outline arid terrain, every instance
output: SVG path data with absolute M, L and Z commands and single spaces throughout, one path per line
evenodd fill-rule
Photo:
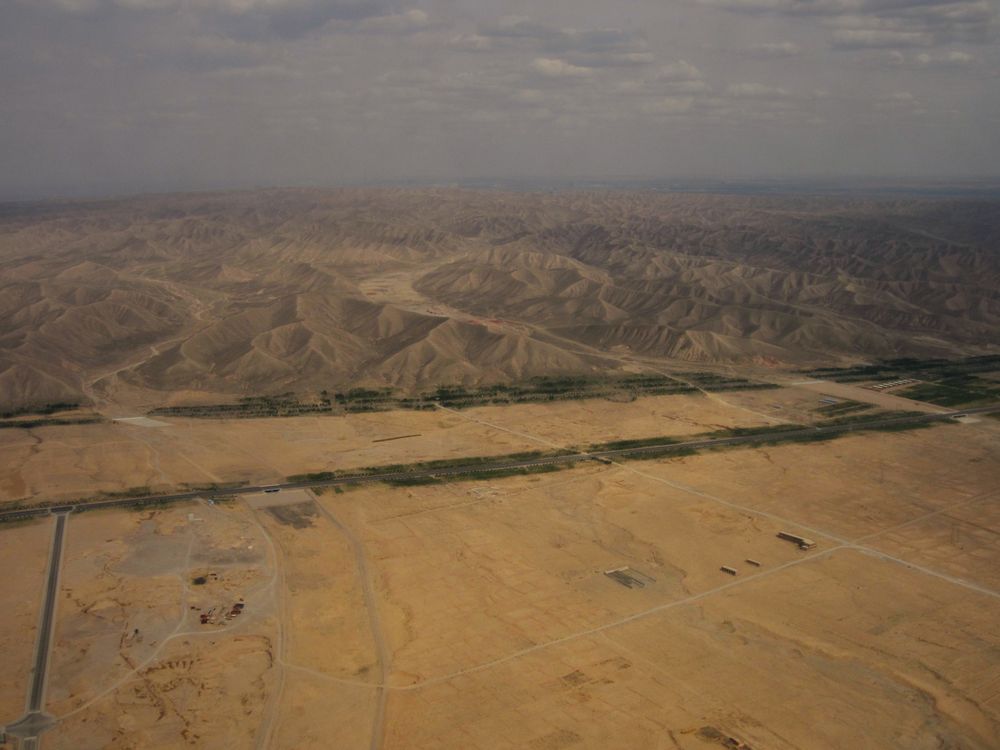
M 758 365 L 766 369 L 906 356 L 948 356 L 997 353 L 1000 340 L 1000 255 L 1000 205 L 986 200 L 760 197 L 642 193 L 521 193 L 426 189 L 418 190 L 290 190 L 148 197 L 106 202 L 3 206 L 0 212 L 0 407 L 12 408 L 62 401 L 83 401 L 114 410 L 291 391 L 299 393 L 375 384 L 406 388 L 516 380 L 542 374 L 601 372 L 634 368 L 636 362 Z
M 995 750 L 1000 742 L 1000 205 L 984 201 L 906 198 L 762 197 L 637 193 L 513 193 L 425 190 L 283 190 L 0 207 L 0 597 L 0 750 L 220 748 L 235 750 Z
M 639 438 L 692 434 L 712 429 L 764 425 L 788 418 L 788 409 L 773 409 L 785 399 L 801 403 L 803 417 L 811 417 L 822 395 L 801 390 L 786 395 L 767 390 L 771 400 L 763 405 L 773 416 L 749 408 L 732 408 L 702 396 L 660 396 L 623 404 L 604 400 L 570 401 L 557 404 L 475 408 L 458 412 L 395 411 L 334 417 L 294 417 L 278 419 L 225 420 L 156 418 L 149 427 L 127 421 L 92 424 L 0 430 L 0 503 L 69 500 L 104 492 L 125 492 L 138 486 L 161 492 L 182 487 L 233 482 L 274 483 L 294 474 L 467 456 L 487 456 L 521 452 L 551 445 L 586 444 L 616 439 L 622 435 Z M 753 397 L 732 393 L 725 398 L 737 405 Z M 528 434 L 549 442 L 540 444 Z
M 740 447 L 676 458 L 589 464 L 541 475 L 394 487 L 380 484 L 312 491 L 258 492 L 215 502 L 203 499 L 148 509 L 100 511 L 68 515 L 45 703 L 54 724 L 39 736 L 44 749 L 177 747 L 453 749 L 800 748 L 994 748 L 1000 738 L 1000 505 L 1000 419 L 982 415 L 919 430 L 846 434 L 829 442 Z M 242 477 L 274 482 L 306 466 L 316 469 L 558 447 L 616 438 L 698 434 L 708 429 L 814 422 L 832 400 L 821 382 L 764 391 L 651 397 L 624 404 L 603 400 L 474 408 L 457 412 L 398 412 L 251 420 L 166 420 L 158 426 L 119 423 L 6 431 L 38 436 L 27 454 L 6 448 L 4 488 L 27 487 L 36 499 L 145 482 Z M 0 699 L 4 721 L 22 716 L 52 523 L 49 517 L 0 525 L 0 555 L 19 575 L 1 578 L 0 639 L 9 671 Z M 827 383 L 884 409 L 901 399 L 856 385 Z M 816 545 L 805 550 L 776 536 L 782 531 L 810 538 Z M 44 467 L 66 466 L 46 480 Z

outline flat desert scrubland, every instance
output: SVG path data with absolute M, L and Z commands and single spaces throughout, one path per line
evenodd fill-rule
M 586 466 L 545 475 L 401 488 L 373 485 L 339 491 L 261 493 L 224 506 L 199 502 L 157 510 L 73 515 L 69 521 L 46 708 L 60 723 L 42 737 L 46 748 L 208 747 L 594 750 L 648 748 L 708 750 L 741 742 L 750 748 L 989 749 L 1000 745 L 1000 515 L 1000 421 L 985 420 L 900 433 L 861 434 L 826 443 L 721 451 L 684 458 Z M 33 550 L 24 562 L 41 582 L 51 521 L 0 528 L 0 550 Z M 23 623 L 37 619 L 37 604 L 23 591 L 24 607 L 4 612 L 0 637 L 30 651 Z M 3 694 L 13 721 L 24 706 L 28 660 Z M 817 545 L 808 551 L 775 537 L 780 529 L 810 537 Z M 225 615 L 237 601 L 245 603 L 240 615 Z
M 726 427 L 764 425 L 779 421 L 702 395 L 647 397 L 628 403 L 594 400 L 428 412 L 395 411 L 334 417 L 298 417 L 245 420 L 159 419 L 154 427 L 126 422 L 0 430 L 0 502 L 74 499 L 143 486 L 160 492 L 183 486 L 228 482 L 271 483 L 293 474 L 467 456 L 484 456 L 606 441 L 625 435 L 635 437 L 690 434 Z M 817 394 L 793 397 L 818 405 Z

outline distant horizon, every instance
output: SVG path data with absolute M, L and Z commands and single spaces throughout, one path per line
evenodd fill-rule
M 795 194 L 923 194 L 931 196 L 1000 196 L 1000 176 L 915 177 L 884 175 L 854 176 L 816 176 L 789 177 L 761 176 L 724 177 L 701 177 L 587 176 L 556 178 L 532 177 L 478 177 L 461 179 L 425 178 L 418 177 L 335 183 L 277 183 L 269 184 L 157 187 L 109 189 L 66 188 L 32 191 L 19 195 L 0 194 L 0 204 L 6 205 L 87 201 L 115 201 L 158 196 L 260 192 L 281 190 L 408 189 L 447 189 L 527 191 L 622 190 L 720 194 Z

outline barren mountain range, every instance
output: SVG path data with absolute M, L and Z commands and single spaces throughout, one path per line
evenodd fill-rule
M 151 405 L 234 396 L 381 384 L 412 388 L 444 383 L 514 380 L 541 374 L 613 370 L 639 362 L 741 364 L 780 368 L 904 356 L 948 356 L 1000 352 L 1000 203 L 984 200 L 663 194 L 650 192 L 524 193 L 446 189 L 285 190 L 156 196 L 115 201 L 0 206 L 0 406 L 13 407 L 68 400 Z

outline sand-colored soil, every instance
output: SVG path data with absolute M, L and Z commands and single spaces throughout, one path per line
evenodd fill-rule
M 796 386 L 777 389 L 761 390 L 735 391 L 710 394 L 710 398 L 723 401 L 735 409 L 739 409 L 771 419 L 773 423 L 783 422 L 804 424 L 816 422 L 824 419 L 828 416 L 816 410 L 830 404 L 830 398 L 839 402 L 856 401 L 872 404 L 872 409 L 855 412 L 857 414 L 869 414 L 884 409 L 900 410 L 908 407 L 879 405 L 864 398 L 856 398 L 856 394 L 833 393 L 819 388 L 814 389 Z M 920 406 L 914 406 L 912 410 L 920 410 Z
M 996 434 L 955 427 L 908 433 L 858 436 L 827 445 L 789 446 L 739 454 L 725 452 L 680 460 L 631 464 L 619 469 L 583 468 L 561 475 L 388 492 L 374 488 L 321 497 L 366 534 L 366 545 L 381 571 L 387 603 L 406 626 L 396 628 L 386 748 L 712 747 L 699 731 L 705 726 L 760 747 L 993 747 L 1000 736 L 1000 660 L 994 624 L 1000 612 L 993 573 L 1000 558 L 995 514 L 980 514 L 976 550 L 965 537 L 952 545 L 920 534 L 926 514 L 964 502 L 950 515 L 996 504 Z M 776 527 L 802 532 L 796 521 L 829 531 L 808 554 L 774 537 Z M 641 589 L 627 589 L 601 573 L 611 566 L 628 566 L 656 579 Z M 844 508 L 852 482 L 880 512 L 850 520 L 860 509 Z M 921 548 L 890 550 L 886 544 L 905 531 Z M 886 488 L 880 464 L 894 462 L 901 471 Z M 875 554 L 843 547 L 841 534 L 873 548 Z M 810 498 L 805 504 L 776 502 L 793 489 Z M 740 569 L 735 580 L 719 572 L 720 563 Z M 776 498 L 759 509 L 747 499 Z M 877 558 L 883 548 L 900 559 Z M 805 461 L 812 470 L 794 475 Z
M 35 520 L 8 525 L 0 525 L 0 594 L 0 652 L 4 666 L 4 677 L 0 683 L 0 722 L 15 720 L 24 714 L 33 665 L 34 648 L 42 598 L 42 590 L 47 569 L 53 526 L 50 520 Z
M 375 701 L 375 690 L 353 685 L 347 685 L 297 670 L 288 670 L 282 693 L 279 714 L 281 718 L 275 729 L 272 747 L 299 750 L 328 750 L 339 748 L 363 750 L 369 746 Z
M 798 550 L 773 538 L 780 526 L 725 509 L 618 469 L 607 471 L 596 468 L 498 483 L 496 493 L 477 497 L 477 486 L 454 485 L 447 489 L 423 488 L 390 492 L 377 488 L 321 496 L 323 502 L 364 530 L 368 551 L 382 573 L 382 584 L 391 607 L 385 615 L 394 619 L 394 681 L 400 685 L 421 682 L 625 616 L 639 608 L 652 607 L 711 588 L 720 582 L 719 565 L 741 563 L 746 556 L 776 565 L 797 558 Z M 641 589 L 627 589 L 603 573 L 626 565 L 654 580 Z M 445 492 L 452 500 L 433 509 Z
M 943 511 L 997 489 L 1000 460 L 1000 429 L 984 422 L 976 425 L 945 425 L 913 431 L 849 436 L 825 443 L 785 445 L 777 448 L 723 450 L 702 454 L 696 458 L 657 463 L 632 464 L 633 469 L 764 512 L 773 513 L 851 540 L 881 531 L 932 512 Z
M 711 750 L 734 738 L 757 750 L 826 748 L 990 750 L 1000 744 L 1000 579 L 1000 473 L 1000 421 L 985 420 L 907 432 L 857 434 L 830 442 L 725 450 L 683 458 L 604 465 L 593 463 L 550 474 L 404 488 L 373 485 L 338 491 L 260 493 L 223 506 L 197 503 L 145 512 L 97 512 L 70 516 L 47 707 L 60 723 L 42 738 L 48 748 L 232 747 L 469 750 L 631 750 L 637 748 Z M 38 546 L 36 582 L 41 578 L 50 525 L 37 524 L 0 529 L 15 549 Z M 549 438 L 529 433 L 530 423 L 492 413 L 493 435 L 519 433 L 539 445 Z M 237 618 L 201 625 L 198 614 L 242 597 L 247 609 Z M 817 546 L 806 552 L 775 536 L 782 528 L 812 537 Z M 472 429 L 485 429 L 467 416 L 438 415 Z
M 1000 729 L 997 706 L 976 704 L 995 691 L 997 634 L 992 626 L 1000 612 L 996 601 L 968 600 L 962 591 L 891 564 L 874 563 L 859 553 L 846 551 L 817 559 L 691 604 L 680 606 L 596 633 L 577 637 L 505 662 L 414 691 L 393 694 L 388 746 L 432 748 L 678 748 L 702 750 L 718 746 L 698 735 L 707 726 L 759 748 L 993 748 Z
M 275 627 L 272 585 L 273 561 L 268 555 L 266 538 L 247 514 L 219 506 L 191 503 L 164 510 L 140 512 L 102 512 L 72 517 L 67 527 L 65 558 L 50 671 L 47 710 L 61 719 L 58 727 L 45 735 L 46 748 L 73 748 L 219 746 L 250 747 L 258 725 L 247 726 L 245 716 L 260 716 L 271 686 Z M 199 623 L 200 612 L 227 613 L 236 601 L 244 601 L 245 610 L 237 617 L 216 616 L 210 624 Z
M 845 383 L 837 383 L 832 381 L 820 380 L 815 382 L 799 381 L 797 388 L 811 391 L 838 398 L 855 400 L 872 404 L 888 410 L 901 410 L 935 412 L 948 412 L 947 408 L 906 398 L 891 391 L 880 391 L 865 387 L 865 384 Z
M 153 428 L 124 423 L 36 428 L 31 430 L 0 430 L 0 502 L 71 499 L 147 486 L 160 492 L 186 484 L 243 481 L 265 483 L 278 481 L 291 474 L 465 456 L 491 455 L 547 448 L 548 443 L 581 445 L 620 438 L 691 434 L 725 427 L 769 424 L 766 419 L 697 394 L 643 398 L 626 404 L 599 399 L 548 404 L 486 407 L 456 412 L 423 412 L 397 411 L 346 416 L 245 420 L 162 419 L 170 426 Z
M 967 502 L 899 529 L 887 533 L 872 541 L 872 545 L 895 556 L 957 576 L 980 582 L 1000 591 L 1000 486 L 975 496 Z
M 372 734 L 378 700 L 377 689 L 384 679 L 362 584 L 364 579 L 349 532 L 314 502 L 314 496 L 304 491 L 283 491 L 279 494 L 261 493 L 245 497 L 245 503 L 268 536 L 280 568 L 274 592 L 280 623 L 274 658 L 278 676 L 274 693 L 269 698 L 273 711 L 259 735 L 270 737 L 275 747 L 303 748 L 366 747 Z
M 351 546 L 341 530 L 318 511 L 311 495 L 303 491 L 284 491 L 279 495 L 249 496 L 248 501 L 281 498 L 282 504 L 269 508 L 265 506 L 257 508 L 257 516 L 279 548 L 282 565 L 280 593 L 283 600 L 284 648 L 282 658 L 289 663 L 344 680 L 378 683 L 376 658 L 357 569 Z
M 765 425 L 769 421 L 758 415 L 702 395 L 648 396 L 625 404 L 601 399 L 557 402 L 543 405 L 518 405 L 506 407 L 483 407 L 464 410 L 458 413 L 466 418 L 500 426 L 508 430 L 544 439 L 558 445 L 585 445 L 616 440 L 622 437 L 681 436 L 723 428 Z
M 45 747 L 60 750 L 97 750 L 103 748 L 179 748 L 202 747 L 253 748 L 272 682 L 271 636 L 251 627 L 224 639 L 193 638 L 172 640 L 160 653 L 156 661 L 142 671 L 141 676 L 90 705 L 86 711 L 68 716 L 53 730 L 44 735 Z M 270 631 L 274 623 L 259 622 Z

